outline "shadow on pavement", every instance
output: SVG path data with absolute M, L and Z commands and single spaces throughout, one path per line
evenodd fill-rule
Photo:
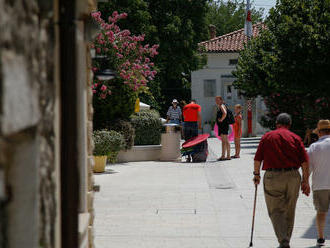
M 118 172 L 111 169 L 106 169 L 105 172 L 98 173 L 94 173 L 94 175 L 101 175 L 110 174 L 114 174 L 118 173 Z
M 256 137 L 258 138 L 241 138 L 242 141 L 260 141 L 261 137 Z
M 131 166 L 133 165 L 129 163 L 131 162 L 116 162 L 118 163 L 111 164 L 107 164 L 107 168 L 112 167 L 119 166 L 117 165 L 124 166 Z
M 303 238 L 311 239 L 315 239 L 316 242 L 317 236 L 316 222 L 316 218 L 314 217 L 313 223 L 307 230 L 302 237 Z M 324 233 L 325 237 L 330 237 L 330 229 L 329 225 L 330 223 L 330 214 L 329 211 L 326 219 L 326 223 Z M 316 212 L 315 213 L 316 215 Z
M 260 143 L 258 142 L 240 142 L 241 145 L 257 145 Z M 233 142 L 232 144 L 234 144 Z
M 257 149 L 258 147 L 258 145 L 253 145 L 247 146 L 243 145 L 243 147 L 241 144 L 241 149 Z

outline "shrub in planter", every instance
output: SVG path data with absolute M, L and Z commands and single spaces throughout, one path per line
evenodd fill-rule
M 135 135 L 134 144 L 137 145 L 158 145 L 160 144 L 161 132 L 162 125 L 159 114 L 157 111 L 153 110 L 143 110 L 143 111 L 136 113 L 131 116 L 131 122 L 135 130 Z
M 118 151 L 119 151 L 123 148 L 125 144 L 123 135 L 113 130 L 109 131 L 105 130 L 98 130 L 93 132 L 94 146 L 95 144 L 93 155 L 94 153 L 95 160 L 95 164 L 94 171 L 97 172 L 103 172 L 105 167 L 105 164 L 107 157 L 111 157 L 113 159 L 109 162 L 115 162 L 117 157 Z M 98 160 L 100 160 L 100 164 L 97 164 Z M 103 157 L 102 159 L 97 157 Z M 103 164 L 101 164 L 101 159 L 102 161 Z
M 109 129 L 114 130 L 122 134 L 124 138 L 125 142 L 123 149 L 128 150 L 134 145 L 135 130 L 130 122 L 123 120 L 117 120 L 119 121 L 115 121 L 114 124 L 110 125 Z

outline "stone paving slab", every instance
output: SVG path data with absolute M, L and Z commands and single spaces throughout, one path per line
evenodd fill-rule
M 217 162 L 189 164 L 185 163 L 157 162 L 142 162 L 119 164 L 108 166 L 106 173 L 95 175 L 95 182 L 101 186 L 101 191 L 95 194 L 95 242 L 96 248 L 106 248 L 110 247 L 123 248 L 209 248 L 244 248 L 249 246 L 254 194 L 254 187 L 252 183 L 253 157 L 258 141 L 254 139 L 244 139 L 242 143 L 243 147 L 241 159 Z M 315 247 L 316 228 L 312 198 L 300 195 L 297 206 L 296 223 L 291 244 L 293 248 L 308 248 Z M 267 212 L 264 200 L 262 187 L 258 187 L 258 194 L 254 241 L 254 248 L 273 248 L 278 246 Z M 209 145 L 215 157 L 220 155 L 220 142 L 216 139 L 209 139 Z M 326 232 L 330 238 L 329 218 Z

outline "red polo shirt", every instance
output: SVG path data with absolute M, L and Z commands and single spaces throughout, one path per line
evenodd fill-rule
M 197 122 L 198 120 L 198 112 L 201 112 L 201 106 L 197 104 L 191 103 L 186 105 L 185 105 L 183 109 L 183 114 L 185 123 L 186 122 Z
M 254 160 L 259 161 L 263 161 L 262 169 L 265 170 L 269 168 L 285 168 L 294 167 L 299 168 L 303 162 L 308 162 L 308 156 L 300 137 L 290 131 L 286 128 L 279 128 L 275 130 L 267 133 L 261 138 Z

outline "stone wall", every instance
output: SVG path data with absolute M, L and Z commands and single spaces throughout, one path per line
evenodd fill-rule
M 58 0 L 49 1 L 37 0 L 0 0 L 0 175 L 0 247 L 16 248 L 21 247 L 60 247 L 60 161 L 59 125 L 60 121 L 59 70 L 58 50 L 59 46 L 56 31 L 56 11 L 58 4 Z M 93 110 L 92 105 L 92 94 L 89 86 L 92 80 L 89 44 L 85 36 L 86 22 L 90 16 L 90 12 L 96 8 L 96 0 L 77 0 L 77 49 L 82 49 L 83 53 L 78 55 L 77 73 L 84 75 L 79 82 L 83 86 L 85 108 L 77 109 L 84 120 L 79 128 L 84 132 L 85 147 L 81 149 L 83 161 L 79 161 L 80 171 L 85 171 L 86 178 L 81 177 L 81 185 L 85 185 L 86 196 L 81 196 L 82 201 L 79 211 L 81 215 L 88 216 L 86 227 L 86 242 L 80 247 L 93 247 L 93 222 L 94 218 L 93 201 L 93 187 L 94 183 L 92 169 L 93 163 L 92 154 L 93 150 L 92 129 Z M 85 60 L 82 64 L 80 59 Z
M 78 38 L 77 37 L 78 58 L 80 65 L 77 72 L 81 88 L 83 88 L 84 102 L 85 106 L 82 108 L 87 112 L 83 121 L 85 121 L 84 126 L 83 124 L 86 140 L 84 140 L 86 145 L 85 150 L 86 154 L 84 164 L 88 168 L 85 168 L 86 176 L 83 172 L 80 176 L 85 176 L 85 181 L 81 183 L 82 191 L 86 193 L 86 197 L 82 197 L 86 199 L 86 209 L 81 206 L 80 211 L 82 216 L 88 216 L 88 221 L 86 221 L 87 227 L 81 227 L 82 230 L 87 229 L 85 233 L 81 235 L 81 247 L 87 247 L 91 248 L 94 247 L 94 232 L 93 228 L 94 218 L 94 208 L 93 204 L 94 200 L 94 182 L 92 166 L 93 168 L 93 151 L 94 147 L 92 138 L 93 126 L 93 109 L 92 100 L 93 96 L 90 87 L 92 83 L 93 76 L 91 68 L 92 68 L 92 63 L 90 49 L 90 39 L 93 37 L 88 37 L 91 27 L 87 25 L 91 18 L 90 13 L 96 10 L 97 5 L 96 0 L 80 0 L 77 5 L 77 22 Z M 81 40 L 81 35 L 78 34 L 85 34 L 85 38 Z M 82 200 L 80 205 L 85 205 Z M 86 245 L 84 239 L 88 241 Z
M 6 206 L 7 227 L 0 228 L 7 239 L 6 247 L 55 247 L 55 227 L 57 203 L 56 199 L 55 146 L 56 140 L 54 122 L 56 111 L 55 107 L 56 91 L 54 76 L 54 33 L 52 19 L 53 8 L 52 3 L 39 5 L 37 0 L 6 0 L 0 2 L 0 121 L 0 168 L 5 170 L 7 188 L 7 196 L 11 197 L 9 202 Z

